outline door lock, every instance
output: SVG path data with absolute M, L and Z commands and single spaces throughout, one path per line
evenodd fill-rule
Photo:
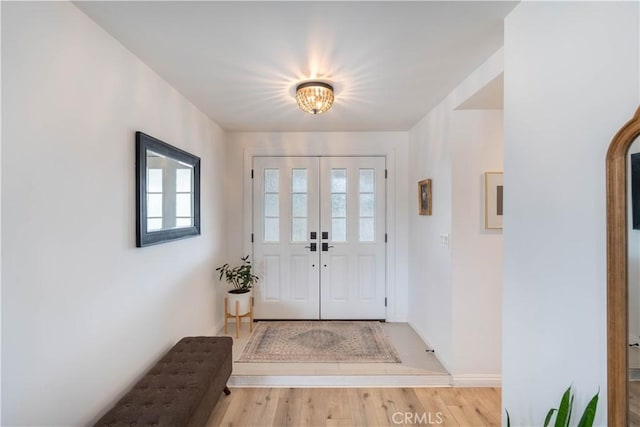
M 305 246 L 305 248 L 310 249 L 311 252 L 316 252 L 317 250 L 317 244 L 315 243 L 310 243 L 310 245 L 309 246 Z

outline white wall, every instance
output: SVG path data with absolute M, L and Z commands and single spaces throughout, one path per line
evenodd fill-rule
M 250 239 L 251 198 L 248 190 L 251 188 L 250 171 L 251 155 L 386 155 L 389 173 L 387 203 L 387 230 L 389 237 L 387 246 L 389 266 L 387 273 L 387 295 L 388 299 L 387 320 L 401 322 L 406 321 L 407 300 L 407 248 L 408 230 L 406 221 L 408 201 L 407 186 L 407 132 L 232 132 L 228 133 L 227 160 L 229 167 L 226 183 L 227 192 L 228 242 L 229 257 L 233 259 L 251 252 Z
M 502 230 L 485 230 L 484 211 L 484 173 L 488 171 L 503 171 L 503 110 L 463 110 L 453 112 L 450 141 L 453 162 L 452 167 L 452 225 L 453 229 L 451 242 L 452 258 L 453 307 L 452 311 L 453 329 L 453 379 L 455 385 L 463 385 L 481 383 L 499 385 L 501 372 L 501 330 L 503 237 Z
M 484 228 L 483 173 L 488 170 L 502 170 L 502 112 L 498 110 L 488 111 L 471 110 L 457 111 L 457 107 L 499 76 L 503 69 L 501 49 L 469 76 L 445 99 L 409 132 L 410 186 L 416 187 L 419 180 L 431 177 L 433 190 L 433 216 L 419 216 L 414 208 L 409 210 L 409 224 L 412 231 L 409 241 L 409 322 L 422 338 L 435 349 L 436 355 L 453 376 L 455 385 L 478 385 L 499 384 L 501 363 L 500 351 L 501 331 L 500 319 L 502 240 L 501 232 L 486 232 Z M 441 235 L 450 235 L 450 246 L 441 244 Z
M 633 114 L 639 103 L 639 23 L 638 3 L 582 2 L 551 3 L 523 2 L 505 20 L 505 47 L 504 160 L 506 189 L 504 228 L 503 357 L 503 402 L 516 426 L 541 424 L 548 409 L 557 405 L 564 390 L 572 383 L 576 392 L 575 410 L 581 412 L 592 395 L 600 388 L 600 401 L 596 425 L 606 425 L 606 249 L 605 158 L 608 145 L 616 132 Z
M 225 164 L 224 133 L 181 95 L 71 4 L 58 2 L 2 3 L 2 108 L 2 391 L 3 425 L 85 425 L 94 421 L 181 336 L 213 333 L 222 316 L 222 287 L 214 288 L 214 268 L 225 261 L 224 176 Z M 135 248 L 135 178 L 134 131 L 142 131 L 202 157 L 202 236 L 145 248 Z
M 408 321 L 414 329 L 435 352 L 436 356 L 451 373 L 452 363 L 452 266 L 450 249 L 440 245 L 440 234 L 451 234 L 452 207 L 451 154 L 447 142 L 450 120 L 448 108 L 439 106 L 409 132 L 409 185 L 413 184 L 417 193 L 417 182 L 426 178 L 432 179 L 432 216 L 419 216 L 416 207 L 408 212 L 409 227 L 412 232 L 409 238 L 408 303 Z

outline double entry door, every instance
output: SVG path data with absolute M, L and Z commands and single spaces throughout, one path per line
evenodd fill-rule
M 254 291 L 254 312 L 257 319 L 384 319 L 386 314 L 385 301 L 385 157 L 253 157 L 253 244 L 255 269 L 261 279 Z

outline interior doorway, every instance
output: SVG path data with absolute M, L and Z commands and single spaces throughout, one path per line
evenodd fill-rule
M 385 157 L 257 157 L 253 157 L 253 222 L 253 254 L 256 270 L 262 277 L 261 283 L 255 290 L 255 318 L 260 319 L 385 319 L 386 313 L 386 180 Z

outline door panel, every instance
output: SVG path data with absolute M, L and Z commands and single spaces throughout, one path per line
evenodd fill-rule
M 255 289 L 255 318 L 263 319 L 385 319 L 385 159 L 380 157 L 254 157 L 253 201 L 254 259 L 257 273 L 263 278 Z
M 323 157 L 320 164 L 321 190 L 321 232 L 328 232 L 328 239 L 321 240 L 328 250 L 321 252 L 322 265 L 320 286 L 322 319 L 384 319 L 386 314 L 385 301 L 385 176 L 385 159 L 380 157 Z
M 254 208 L 253 217 L 255 271 L 262 279 L 254 289 L 255 317 L 261 319 L 319 319 L 319 251 L 311 252 L 307 246 L 317 241 L 310 239 L 310 231 L 318 231 L 318 158 L 290 157 L 269 158 L 257 156 L 254 160 L 254 179 L 253 192 Z

